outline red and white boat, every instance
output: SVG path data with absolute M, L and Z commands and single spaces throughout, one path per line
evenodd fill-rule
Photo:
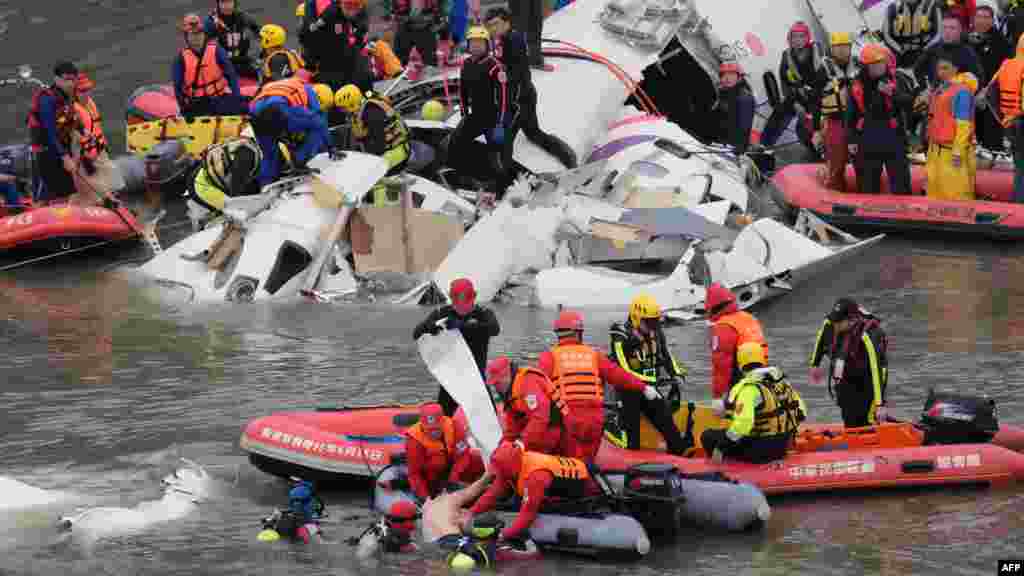
M 19 213 L 11 213 L 6 209 L 0 207 L 0 254 L 7 255 L 23 252 L 53 252 L 83 247 L 89 244 L 96 244 L 136 238 L 141 226 L 127 209 L 116 210 L 98 206 L 83 206 L 64 203 L 52 203 L 31 207 Z

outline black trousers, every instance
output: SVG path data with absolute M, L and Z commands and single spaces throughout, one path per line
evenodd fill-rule
M 977 137 L 980 144 L 987 149 L 995 151 L 1000 151 L 1004 150 L 1003 141 L 1004 130 L 1000 123 L 996 120 L 995 115 L 990 108 L 976 110 L 976 123 Z
M 316 82 L 327 84 L 335 91 L 350 83 L 356 85 L 364 92 L 371 90 L 373 81 L 367 57 L 361 54 L 349 55 L 346 62 L 343 56 L 338 56 L 339 62 L 333 62 L 328 66 L 321 65 L 320 69 L 316 77 Z
M 395 41 L 395 54 L 403 66 L 407 64 L 412 48 L 415 47 L 419 52 L 424 64 L 428 66 L 436 66 L 437 36 L 431 26 L 420 28 L 412 26 L 406 20 L 396 32 Z
M 861 188 L 860 192 L 867 194 L 879 194 L 881 190 L 881 182 L 883 167 L 888 177 L 890 194 L 910 195 L 911 189 L 910 164 L 903 149 L 889 154 L 878 154 L 866 155 L 863 147 L 859 147 L 856 160 Z
M 34 201 L 47 201 L 68 196 L 75 192 L 75 185 L 72 175 L 64 169 L 62 159 L 46 151 L 33 154 L 34 170 L 37 177 L 37 187 L 33 194 Z
M 577 167 L 576 154 L 568 144 L 559 138 L 540 129 L 537 113 L 538 94 L 531 81 L 522 86 L 519 93 L 518 112 L 514 122 L 511 137 L 507 134 L 503 152 L 503 165 L 511 167 L 514 148 L 515 133 L 521 130 L 528 139 L 559 160 L 568 170 Z
M 543 62 L 541 47 L 541 41 L 544 16 L 544 0 L 514 0 L 510 3 L 510 8 L 513 28 L 523 33 L 526 38 L 529 62 L 534 66 Z
M 707 455 L 711 456 L 716 448 L 720 450 L 725 457 L 753 463 L 767 463 L 784 458 L 789 444 L 789 437 L 744 438 L 737 442 L 732 442 L 728 437 L 725 429 L 708 429 L 701 435 L 701 443 Z
M 447 161 L 449 166 L 464 175 L 475 174 L 479 175 L 481 171 L 479 166 L 475 163 L 477 155 L 471 153 L 477 138 L 485 134 L 494 127 L 494 119 L 470 116 L 462 120 L 452 135 L 448 151 Z M 492 166 L 492 175 L 497 180 L 502 180 L 504 168 Z M 514 137 L 514 133 L 507 131 L 505 137 L 507 142 L 510 137 Z
M 841 410 L 844 426 L 848 428 L 870 426 L 869 417 L 874 393 L 867 388 L 870 384 L 843 382 L 836 389 L 836 401 Z
M 639 449 L 641 414 L 647 417 L 648 419 L 665 439 L 669 453 L 677 455 L 681 455 L 692 446 L 685 441 L 672 418 L 668 406 L 664 400 L 659 400 L 648 401 L 642 392 L 626 391 L 620 391 L 617 396 L 622 403 L 622 409 L 620 413 L 620 421 L 622 428 L 626 433 L 630 449 Z

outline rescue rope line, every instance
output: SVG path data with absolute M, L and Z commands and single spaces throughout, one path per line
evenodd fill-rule
M 640 86 L 623 68 L 602 55 L 588 50 L 576 44 L 566 41 L 553 38 L 543 38 L 542 41 L 552 43 L 560 44 L 588 57 L 591 61 L 605 65 L 620 81 L 630 89 L 630 93 L 637 96 L 637 98 L 646 112 L 660 116 L 662 115 L 650 97 Z

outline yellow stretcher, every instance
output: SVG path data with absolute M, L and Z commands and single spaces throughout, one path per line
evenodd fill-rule
M 721 418 L 715 414 L 714 410 L 711 406 L 697 405 L 690 403 L 683 403 L 673 415 L 677 428 L 685 435 L 687 429 L 691 426 L 692 433 L 696 448 L 702 448 L 700 437 L 705 430 L 712 429 L 723 429 L 727 427 L 727 423 Z M 640 445 L 642 449 L 657 450 L 665 450 L 665 443 L 663 438 L 646 417 L 641 417 L 640 430 Z
M 127 149 L 130 153 L 140 155 L 146 154 L 150 148 L 162 141 L 178 139 L 184 142 L 186 151 L 191 157 L 198 158 L 203 151 L 210 146 L 230 138 L 237 137 L 248 124 L 248 116 L 205 116 L 195 118 L 190 124 L 182 117 L 167 118 L 154 121 L 128 125 L 126 131 Z

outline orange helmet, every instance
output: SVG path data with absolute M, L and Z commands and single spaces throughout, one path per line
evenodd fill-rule
M 184 16 L 181 23 L 181 29 L 183 33 L 200 32 L 204 31 L 203 23 L 199 15 L 193 13 L 189 13 Z
M 583 332 L 584 324 L 582 315 L 577 312 L 569 310 L 564 310 L 558 316 L 553 325 L 553 329 L 556 333 L 567 332 Z
M 860 60 L 863 65 L 869 65 L 881 62 L 887 62 L 889 58 L 888 50 L 883 46 L 879 44 L 869 44 L 864 46 L 860 54 Z
M 720 76 L 729 73 L 734 73 L 741 76 L 743 75 L 743 70 L 741 66 L 738 62 L 731 61 L 721 63 L 719 68 L 719 72 Z

